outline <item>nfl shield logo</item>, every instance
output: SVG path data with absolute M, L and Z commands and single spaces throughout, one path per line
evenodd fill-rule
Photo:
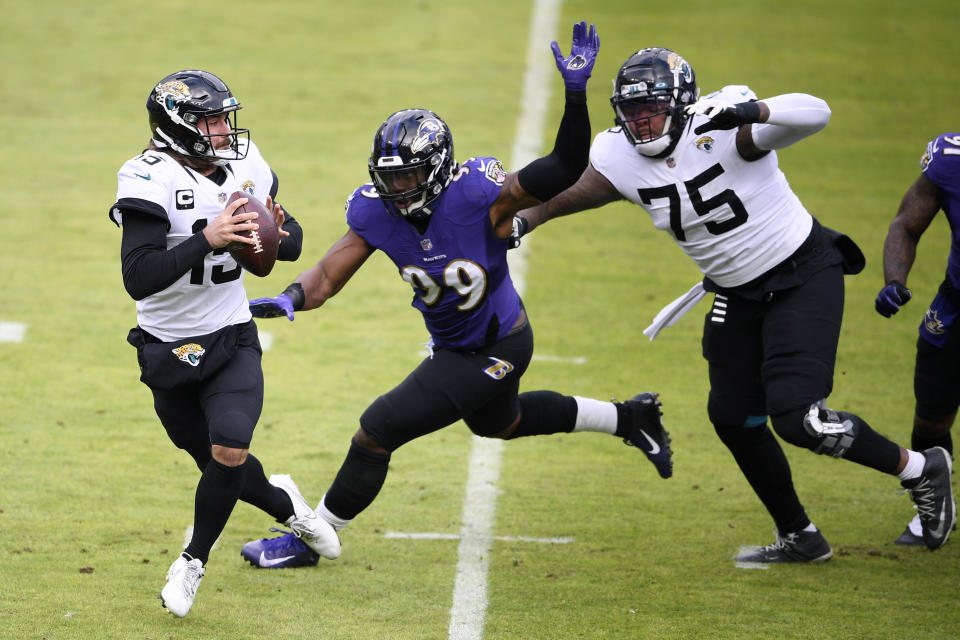
M 422 249 L 428 251 L 432 249 L 432 241 L 428 238 L 423 238 L 420 242 Z

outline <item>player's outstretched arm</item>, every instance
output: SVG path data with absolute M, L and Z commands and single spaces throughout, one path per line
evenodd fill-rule
M 514 228 L 511 237 L 511 246 L 517 246 L 521 237 L 543 223 L 551 219 L 594 208 L 622 199 L 622 195 L 607 178 L 594 169 L 592 165 L 588 165 L 576 183 L 547 201 L 534 207 L 520 211 L 514 218 Z
M 884 242 L 883 263 L 885 285 L 878 294 L 875 303 L 876 311 L 887 318 L 893 315 L 913 296 L 906 285 L 908 275 L 915 260 L 919 240 L 941 207 L 941 191 L 926 175 L 921 174 L 904 195 L 896 215 L 890 225 Z
M 547 200 L 574 183 L 582 172 L 588 160 L 591 133 L 586 97 L 586 87 L 599 50 L 600 42 L 595 26 L 580 22 L 574 25 L 570 55 L 565 57 L 555 41 L 550 46 L 565 86 L 565 107 L 553 149 L 547 156 L 535 160 L 517 172 L 508 174 L 500 194 L 491 207 L 491 221 L 501 238 L 510 236 L 513 215 L 522 209 Z
M 731 103 L 720 97 L 706 97 L 685 108 L 689 115 L 705 115 L 710 120 L 697 126 L 693 132 L 700 134 L 714 130 L 739 129 L 736 142 L 738 151 L 743 158 L 754 161 L 770 151 L 785 148 L 825 128 L 832 114 L 826 101 L 811 95 L 798 93 L 791 93 L 755 101 Z
M 358 234 L 350 229 L 344 236 L 333 244 L 321 260 L 302 274 L 278 296 L 271 298 L 260 298 L 250 301 L 250 310 L 254 317 L 267 318 L 285 316 L 293 322 L 295 311 L 315 309 L 339 291 L 372 253 L 375 249 Z

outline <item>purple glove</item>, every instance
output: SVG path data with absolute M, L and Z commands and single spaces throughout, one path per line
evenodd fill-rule
M 249 307 L 253 316 L 259 318 L 272 318 L 285 315 L 291 323 L 294 319 L 294 307 L 292 299 L 286 294 L 282 293 L 275 297 L 260 298 L 249 301 Z
M 600 45 L 600 41 L 593 24 L 590 25 L 588 33 L 586 22 L 582 21 L 573 25 L 573 36 L 570 56 L 565 58 L 561 52 L 558 44 L 555 40 L 551 44 L 557 67 L 563 78 L 566 89 L 573 91 L 585 91 Z
M 875 307 L 878 313 L 886 317 L 890 317 L 896 313 L 904 305 L 912 298 L 912 292 L 903 285 L 898 282 L 892 282 L 884 287 L 879 293 L 875 302 Z

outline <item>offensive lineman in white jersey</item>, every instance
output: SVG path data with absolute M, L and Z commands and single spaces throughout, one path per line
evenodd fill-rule
M 248 450 L 262 407 L 264 387 L 258 332 L 248 307 L 242 269 L 225 249 L 230 243 L 254 241 L 237 233 L 255 227 L 256 213 L 233 214 L 244 198 L 225 206 L 230 193 L 241 190 L 267 204 L 282 230 L 278 259 L 295 261 L 302 248 L 302 229 L 275 201 L 279 181 L 249 138 L 249 130 L 235 127 L 240 104 L 220 78 L 204 70 L 184 70 L 165 77 L 153 88 L 147 99 L 151 136 L 149 148 L 123 165 L 119 171 L 117 198 L 108 215 L 123 231 L 121 252 L 124 287 L 137 302 L 137 326 L 130 330 L 127 340 L 136 348 L 143 381 L 152 391 L 155 409 L 172 443 L 190 453 L 202 473 L 196 490 L 192 539 L 170 568 L 160 597 L 167 610 L 183 618 L 190 610 L 211 549 L 238 499 L 253 504 L 288 526 L 316 553 L 330 558 L 339 555 L 339 542 L 332 528 L 316 516 L 288 475 L 265 477 L 262 465 Z
M 844 297 L 843 274 L 861 271 L 864 257 L 851 239 L 820 225 L 804 208 L 779 169 L 776 152 L 826 127 L 831 112 L 823 100 L 806 94 L 787 94 L 759 101 L 747 86 L 729 86 L 699 101 L 693 68 L 674 51 L 649 47 L 630 56 L 619 70 L 611 100 L 617 126 L 597 135 L 591 148 L 590 163 L 577 183 L 548 202 L 518 214 L 514 224 L 517 238 L 549 219 L 623 199 L 639 204 L 697 265 L 705 277 L 681 303 L 688 309 L 704 290 L 714 293 L 714 303 L 704 322 L 703 353 L 709 364 L 711 387 L 707 411 L 715 429 L 777 525 L 777 541 L 736 557 L 739 562 L 805 562 L 830 560 L 833 549 L 807 516 L 795 491 L 788 462 L 766 422 L 788 443 L 897 475 L 916 503 L 927 547 L 937 549 L 947 541 L 956 518 L 949 455 L 939 446 L 920 453 L 902 448 L 875 432 L 863 419 L 851 413 L 827 409 L 825 401 L 831 391 Z

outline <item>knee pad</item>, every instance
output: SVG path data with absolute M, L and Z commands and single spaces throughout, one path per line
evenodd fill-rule
M 381 454 L 363 448 L 352 442 L 348 453 L 333 483 L 327 492 L 324 503 L 331 512 L 338 517 L 349 520 L 354 518 L 372 502 L 380 491 L 387 475 L 391 454 Z
M 836 458 L 840 458 L 850 449 L 857 435 L 856 423 L 852 415 L 828 409 L 825 404 L 825 399 L 811 405 L 802 421 L 803 427 L 807 434 L 819 440 L 813 449 L 815 453 L 829 455 Z
M 209 422 L 210 443 L 228 447 L 245 449 L 249 447 L 256 424 L 256 419 L 246 411 L 231 410 L 216 414 Z

